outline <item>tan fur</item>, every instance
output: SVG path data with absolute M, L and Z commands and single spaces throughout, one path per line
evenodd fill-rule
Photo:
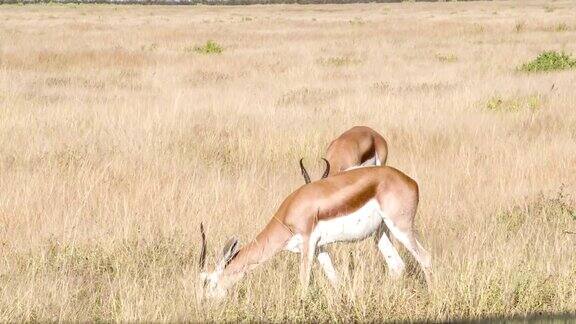
M 381 135 L 369 127 L 363 126 L 355 126 L 343 133 L 329 144 L 326 154 L 326 159 L 330 162 L 331 168 L 329 176 L 337 174 L 351 167 L 360 165 L 372 157 L 377 153 L 382 165 L 386 165 L 388 150 L 387 143 Z

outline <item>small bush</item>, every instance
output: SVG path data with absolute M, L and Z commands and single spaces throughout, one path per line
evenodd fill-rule
M 538 72 L 559 70 L 563 70 L 572 68 L 576 68 L 576 60 L 569 55 L 565 53 L 559 53 L 555 51 L 547 51 L 542 53 L 534 60 L 530 62 L 526 63 L 519 67 L 519 71 L 530 72 Z
M 566 193 L 564 185 L 562 184 L 555 196 L 547 197 L 542 194 L 531 204 L 529 206 L 529 210 L 531 214 L 536 215 L 547 221 L 554 221 L 558 219 L 571 219 L 576 220 L 576 206 L 574 201 L 570 195 Z
M 542 209 L 549 215 L 558 215 L 564 217 L 569 217 L 576 221 L 576 205 L 574 201 L 570 195 L 565 192 L 565 187 L 563 183 L 559 189 L 555 197 L 543 201 L 547 202 Z M 542 196 L 540 199 L 543 200 Z
M 194 52 L 202 54 L 219 54 L 223 52 L 223 47 L 218 44 L 215 42 L 209 40 L 203 45 L 194 47 Z
M 508 232 L 514 234 L 523 226 L 526 221 L 534 222 L 535 219 L 540 219 L 549 222 L 554 222 L 560 220 L 572 219 L 576 220 L 576 206 L 574 200 L 565 191 L 564 185 L 561 185 L 556 195 L 550 196 L 546 196 L 542 194 L 521 205 L 515 206 L 498 214 L 497 217 L 498 222 L 504 225 Z

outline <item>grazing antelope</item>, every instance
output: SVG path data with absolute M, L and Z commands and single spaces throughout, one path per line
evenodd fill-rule
M 429 254 L 416 239 L 414 231 L 414 222 L 419 196 L 418 186 L 416 182 L 397 169 L 385 166 L 355 169 L 302 186 L 287 197 L 272 218 L 255 239 L 240 249 L 238 239 L 231 239 L 226 244 L 221 258 L 212 272 L 200 272 L 202 287 L 199 297 L 223 297 L 228 289 L 243 277 L 245 273 L 266 261 L 279 251 L 284 250 L 300 253 L 300 280 L 305 292 L 310 278 L 311 264 L 315 256 L 329 281 L 337 287 L 338 277 L 330 257 L 324 247 L 333 242 L 362 240 L 375 232 L 383 221 L 392 233 L 412 254 L 420 265 L 429 284 L 431 261 Z M 398 277 L 404 272 L 405 264 L 386 235 L 382 235 L 377 245 L 389 267 L 389 272 L 392 277 Z M 202 245 L 199 264 L 202 271 L 205 263 L 206 243 L 204 232 L 201 225 Z
M 377 166 L 386 164 L 388 150 L 387 143 L 381 135 L 369 127 L 363 126 L 355 126 L 343 133 L 329 144 L 326 154 L 327 162 L 332 167 L 324 174 L 322 178 L 334 175 L 353 167 L 362 166 Z M 306 183 L 310 183 L 310 178 L 301 159 L 300 164 L 301 171 Z

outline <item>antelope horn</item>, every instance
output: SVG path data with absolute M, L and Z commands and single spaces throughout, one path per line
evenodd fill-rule
M 199 260 L 199 266 L 200 270 L 203 270 L 205 265 L 206 253 L 206 248 L 207 244 L 206 243 L 206 239 L 203 225 L 201 222 L 200 226 L 201 238 L 202 243 L 201 244 L 201 248 Z
M 310 177 L 303 164 L 303 158 L 301 158 L 299 162 L 301 170 L 302 175 L 304 178 L 306 184 L 309 184 L 311 182 Z
M 324 172 L 324 173 L 321 178 L 325 178 L 329 175 L 330 169 L 330 165 L 329 161 L 324 158 L 322 158 L 326 164 L 326 168 Z

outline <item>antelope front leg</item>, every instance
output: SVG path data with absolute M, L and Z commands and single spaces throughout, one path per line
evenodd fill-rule
M 303 295 L 306 293 L 308 286 L 310 275 L 311 267 L 308 261 L 309 247 L 309 237 L 304 237 L 302 243 L 301 249 L 300 276 L 300 282 Z
M 338 288 L 339 286 L 338 276 L 336 271 L 334 268 L 333 264 L 329 255 L 323 248 L 319 248 L 319 252 L 317 256 L 317 259 L 323 269 L 326 276 L 334 288 Z
M 315 254 L 316 248 L 317 240 L 309 237 L 304 237 L 303 239 L 301 253 L 300 275 L 300 279 L 302 290 L 303 295 L 305 295 L 307 291 L 310 279 L 312 262 Z
M 395 279 L 401 277 L 405 269 L 405 265 L 398 252 L 394 246 L 389 239 L 386 233 L 384 232 L 381 237 L 378 243 L 378 247 L 380 251 L 384 257 L 389 269 L 390 276 Z

